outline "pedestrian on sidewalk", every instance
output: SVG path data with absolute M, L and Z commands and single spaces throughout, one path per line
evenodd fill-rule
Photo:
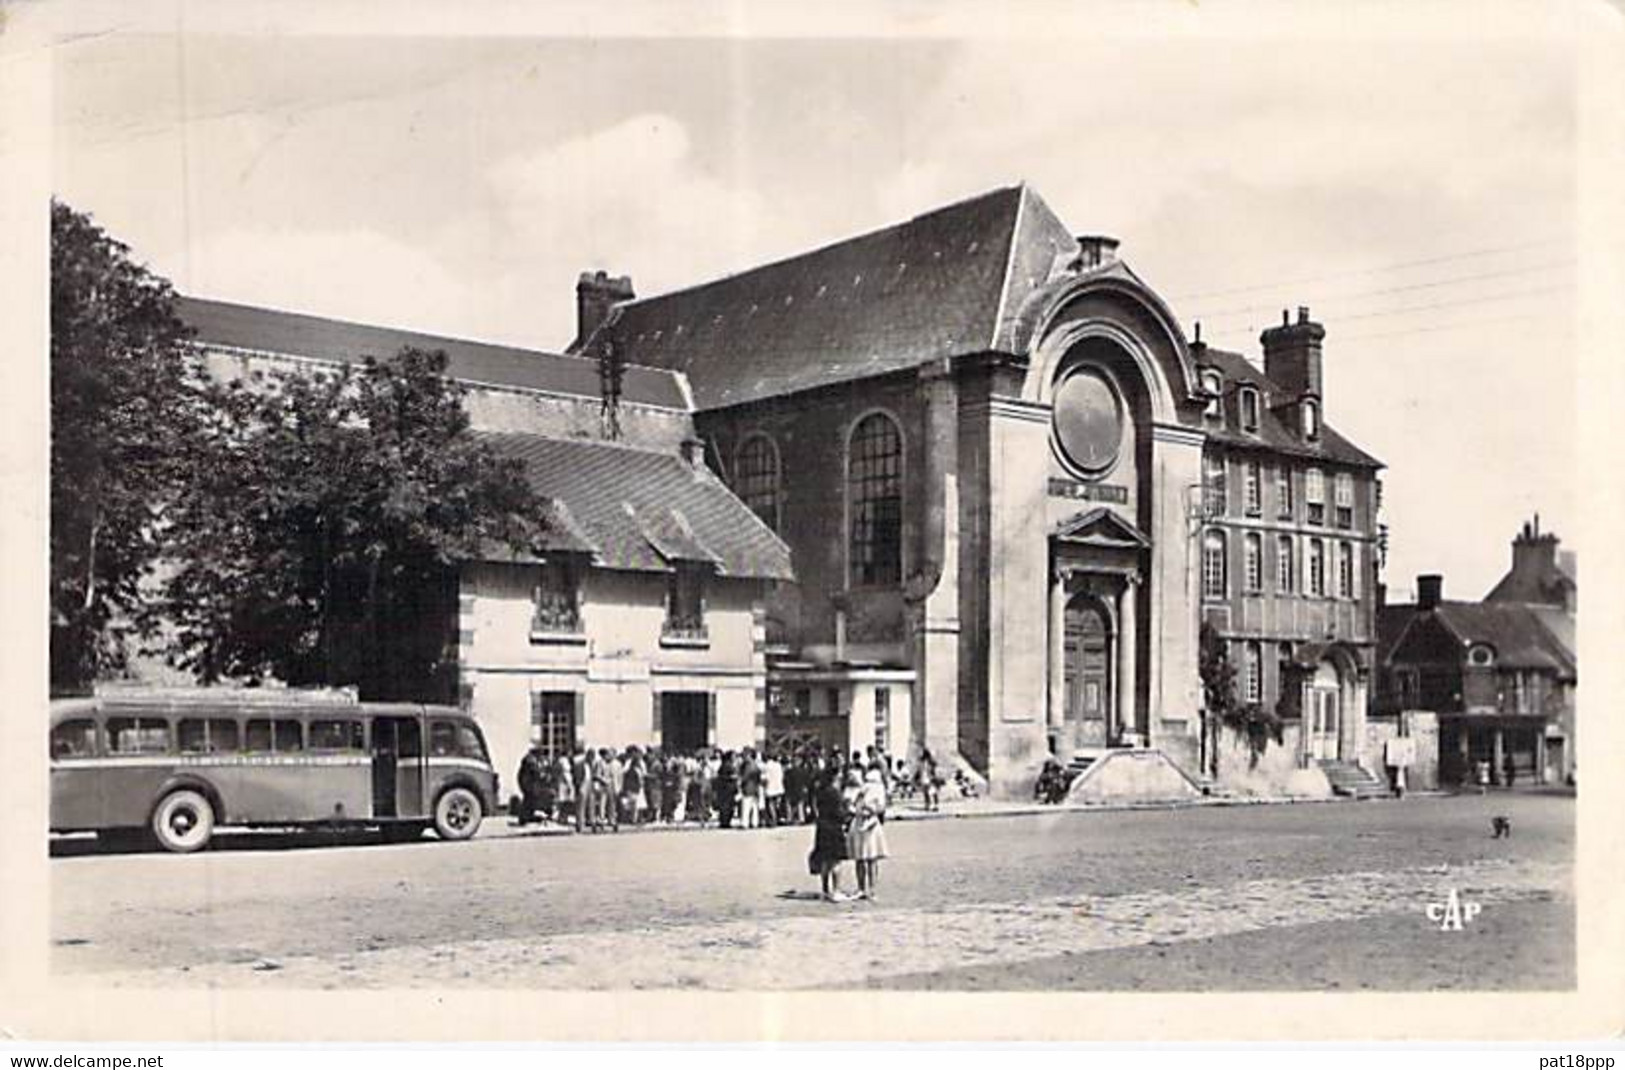
M 792 753 L 784 761 L 784 800 L 785 822 L 793 824 L 801 824 L 804 818 L 805 808 L 805 777 L 804 754 Z
M 551 816 L 555 823 L 561 826 L 567 826 L 570 813 L 575 809 L 575 794 L 570 759 L 561 752 L 550 763 L 548 773 L 553 782 L 554 802 L 554 810 Z
M 866 774 L 852 806 L 852 815 L 848 835 L 848 848 L 856 870 L 860 898 L 872 900 L 876 897 L 880 861 L 889 855 L 884 830 L 884 818 L 887 807 L 887 797 L 880 769 L 871 769 Z
M 546 813 L 542 809 L 542 784 L 544 778 L 540 745 L 532 745 L 522 758 L 517 772 L 517 781 L 520 792 L 520 801 L 515 823 L 522 826 L 546 817 Z
M 761 824 L 761 809 L 763 786 L 762 769 L 753 748 L 745 748 L 742 753 L 738 775 L 738 788 L 741 806 L 741 825 L 747 829 L 759 828 Z
M 740 788 L 738 769 L 735 756 L 731 750 L 723 754 L 715 777 L 712 783 L 712 790 L 721 828 L 728 829 L 732 827 L 736 798 Z
M 628 747 L 623 760 L 623 771 L 620 783 L 621 801 L 621 811 L 625 820 L 634 827 L 642 825 L 646 817 L 647 807 L 645 795 L 646 768 L 642 754 L 637 747 Z
M 584 833 L 591 823 L 596 828 L 596 817 L 592 792 L 593 774 L 592 762 L 581 743 L 576 743 L 571 762 L 571 774 L 575 803 L 575 832 Z
M 592 828 L 596 831 L 602 831 L 618 823 L 617 790 L 615 786 L 617 775 L 611 763 L 611 753 L 608 748 L 598 748 L 592 769 L 593 815 Z
M 768 827 L 777 827 L 788 822 L 785 809 L 786 783 L 786 771 L 784 765 L 775 752 L 769 751 L 763 764 L 763 787 L 765 802 L 765 822 Z
M 697 763 L 692 754 L 685 753 L 677 756 L 675 760 L 675 777 L 673 799 L 672 819 L 675 824 L 682 824 L 689 816 L 691 794 L 694 790 L 694 779 L 697 769 Z
M 649 807 L 649 819 L 651 823 L 662 824 L 669 822 L 672 803 L 670 788 L 674 778 L 670 757 L 658 750 L 650 751 L 646 785 L 645 789 Z
M 922 748 L 920 759 L 917 764 L 916 775 L 920 790 L 924 807 L 928 812 L 938 810 L 940 803 L 941 776 L 936 761 L 929 748 Z
M 1505 755 L 1503 765 L 1503 782 L 1505 787 L 1509 789 L 1513 787 L 1516 779 L 1516 763 L 1512 753 L 1509 749 Z
M 821 772 L 815 792 L 816 821 L 813 848 L 809 855 L 809 870 L 820 877 L 822 898 L 828 902 L 843 901 L 850 897 L 841 891 L 839 867 L 849 855 L 847 835 L 847 812 L 841 789 L 840 773 L 832 766 Z
M 703 754 L 698 765 L 697 783 L 698 787 L 698 805 L 694 813 L 694 817 L 702 827 L 708 824 L 717 808 L 716 799 L 716 779 L 720 772 L 721 762 L 719 753 L 714 749 L 707 749 Z

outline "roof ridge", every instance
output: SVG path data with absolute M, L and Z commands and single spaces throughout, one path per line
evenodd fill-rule
M 544 356 L 573 359 L 584 359 L 565 353 L 515 344 L 434 332 L 417 328 L 381 324 L 262 304 L 257 304 L 177 293 L 177 298 L 184 302 L 221 306 L 247 311 L 314 320 L 346 327 L 360 328 L 402 335 L 411 335 L 460 344 L 532 353 Z
M 676 296 L 695 292 L 750 276 L 757 273 L 816 256 L 846 245 L 901 229 L 929 218 L 1003 195 L 1014 193 L 1020 196 L 1028 187 L 1024 181 L 1012 186 L 998 187 L 917 213 L 913 216 L 846 236 L 817 246 L 688 285 L 615 304 L 616 309 L 634 308 Z
M 592 446 L 650 455 L 680 463 L 686 463 L 680 455 L 670 450 L 638 445 L 626 441 L 511 430 L 496 430 L 471 428 L 468 433 L 479 438 L 495 438 Z
M 222 306 L 246 311 L 301 318 L 346 327 L 367 329 L 398 335 L 408 335 L 466 346 L 525 353 L 595 365 L 598 359 L 571 353 L 517 344 L 436 332 L 410 327 L 400 327 L 297 310 L 186 294 L 176 294 L 179 299 L 186 302 Z M 646 370 L 669 375 L 677 374 L 674 370 L 651 365 L 628 363 L 626 367 Z

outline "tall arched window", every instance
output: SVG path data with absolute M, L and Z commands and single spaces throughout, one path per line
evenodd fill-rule
M 746 438 L 739 449 L 735 465 L 734 489 L 739 498 L 772 530 L 779 531 L 780 469 L 779 455 L 774 441 L 765 434 L 757 433 Z
M 1212 600 L 1221 600 L 1226 597 L 1227 585 L 1227 546 L 1224 533 L 1218 530 L 1210 530 L 1204 537 L 1202 563 L 1203 593 L 1204 598 Z
M 902 574 L 902 437 L 894 420 L 877 412 L 862 419 L 853 430 L 849 442 L 848 465 L 849 562 L 851 583 L 855 586 L 872 586 L 899 583 Z

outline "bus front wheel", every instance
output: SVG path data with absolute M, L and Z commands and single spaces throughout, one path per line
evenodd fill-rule
M 171 852 L 188 853 L 203 849 L 211 839 L 214 826 L 214 814 L 211 804 L 201 793 L 191 790 L 178 790 L 164 797 L 155 810 L 152 821 L 152 830 L 161 847 Z
M 437 836 L 444 840 L 466 840 L 473 836 L 482 822 L 482 807 L 479 798 L 469 789 L 462 787 L 453 787 L 442 793 L 437 800 L 434 813 L 434 825 Z

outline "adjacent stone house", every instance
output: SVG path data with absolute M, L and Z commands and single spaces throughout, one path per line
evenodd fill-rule
M 260 371 L 310 371 L 391 356 L 406 346 L 447 352 L 449 373 L 468 388 L 466 403 L 475 432 L 500 452 L 523 460 L 533 485 L 550 502 L 552 531 L 532 553 L 516 557 L 502 548 L 461 566 L 455 592 L 426 628 L 439 628 L 460 682 L 459 694 L 423 698 L 460 699 L 481 721 L 498 771 L 509 777 L 533 742 L 551 753 L 568 752 L 578 743 L 595 746 L 740 747 L 761 741 L 765 722 L 764 604 L 768 584 L 790 580 L 789 549 L 704 465 L 680 374 L 631 366 L 622 371 L 610 440 L 598 361 L 185 297 L 178 306 L 212 374 L 224 378 Z
M 1574 555 L 1560 552 L 1558 537 L 1540 530 L 1538 516 L 1513 540 L 1513 566 L 1481 602 L 1449 601 L 1443 595 L 1443 577 L 1435 574 L 1417 577 L 1417 603 L 1388 605 L 1381 610 L 1382 684 L 1375 706 L 1380 715 L 1404 717 L 1418 710 L 1438 717 L 1438 778 L 1445 785 L 1473 783 L 1483 768 L 1491 783 L 1559 783 L 1572 778 L 1576 762 L 1575 688 L 1577 683 L 1576 634 L 1577 579 Z

